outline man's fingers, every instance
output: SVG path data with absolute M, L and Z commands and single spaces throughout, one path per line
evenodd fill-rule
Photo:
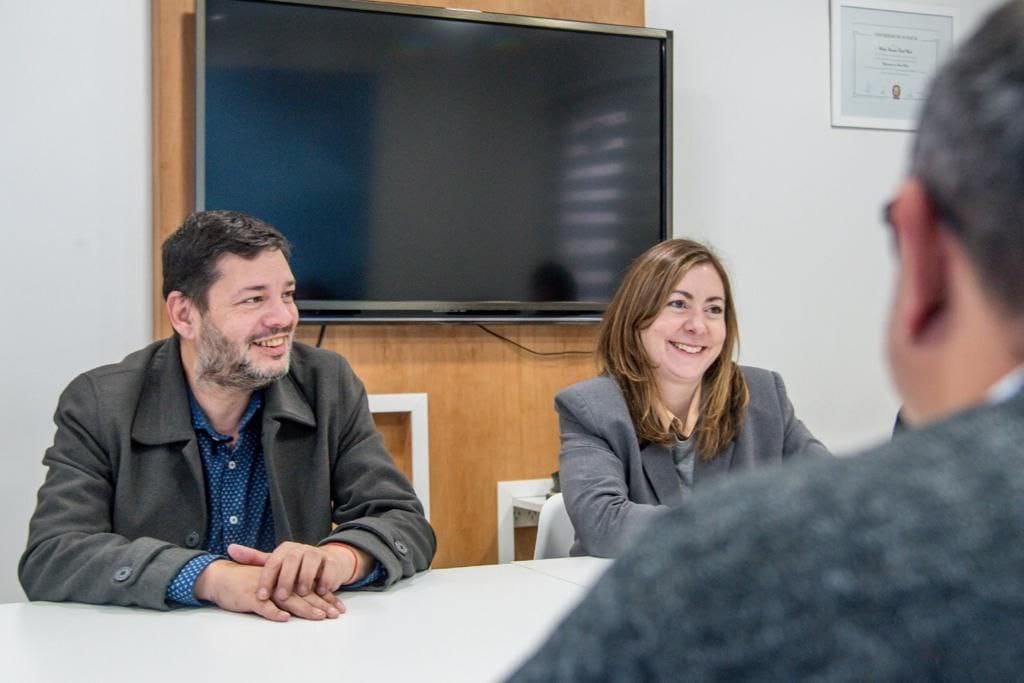
M 355 557 L 353 550 L 330 545 L 320 547 L 330 560 L 325 561 L 321 570 L 316 590 L 320 595 L 326 595 L 339 589 L 343 581 L 352 575 L 354 567 Z
M 318 548 L 311 548 L 303 555 L 301 566 L 296 581 L 295 592 L 302 596 L 311 593 L 316 585 L 317 578 L 327 565 L 327 558 L 323 551 Z
M 289 620 L 290 616 L 288 612 L 279 608 L 274 602 L 267 600 L 256 600 L 253 608 L 253 612 L 269 620 L 279 622 L 284 622 Z
M 295 591 L 296 578 L 301 565 L 301 557 L 294 554 L 289 554 L 284 557 L 277 578 L 276 585 L 275 598 L 280 601 L 285 599 Z
M 269 558 L 270 554 L 251 547 L 238 544 L 230 544 L 227 549 L 228 556 L 234 561 L 240 564 L 260 566 L 263 566 Z
M 257 586 L 257 598 L 263 601 L 269 600 L 277 583 L 282 561 L 279 555 L 272 554 L 266 561 L 260 574 Z
M 339 589 L 343 580 L 351 574 L 351 569 L 335 562 L 325 564 L 318 581 L 317 586 L 317 592 L 321 595 L 328 595 Z
M 273 553 L 262 567 L 224 561 L 213 562 L 203 574 L 208 574 L 206 582 L 217 584 L 208 591 L 210 597 L 222 608 L 238 612 L 252 612 L 266 619 L 277 622 L 288 621 L 291 615 L 310 620 L 322 620 L 326 618 L 337 618 L 346 609 L 334 595 L 325 596 L 310 593 L 304 597 L 291 592 L 287 593 L 284 599 L 261 599 L 257 596 L 262 589 L 259 584 L 267 574 L 271 591 L 275 586 L 274 576 L 290 574 L 294 582 L 294 572 L 304 554 L 292 548 Z M 237 552 L 244 554 L 251 549 L 239 545 Z
M 282 609 L 298 617 L 309 620 L 322 620 L 327 618 L 329 610 L 313 605 L 304 598 L 295 594 L 290 594 L 286 599 L 280 600 L 275 597 L 272 602 Z
M 332 595 L 326 596 L 320 596 L 314 593 L 310 593 L 302 598 L 310 605 L 325 612 L 328 618 L 336 618 L 346 611 L 342 602 Z
M 313 594 L 327 595 L 337 589 L 343 579 L 351 574 L 348 558 L 353 555 L 351 551 L 344 555 L 345 561 L 340 561 L 337 555 L 319 547 L 285 541 L 269 554 L 243 546 L 233 546 L 229 548 L 232 558 L 239 557 L 238 562 L 262 565 L 256 595 L 261 600 L 273 599 L 279 603 L 286 601 L 291 594 L 302 596 Z
M 341 613 L 346 611 L 344 604 L 340 598 L 332 592 L 328 592 L 324 594 L 318 594 L 312 592 L 303 597 L 308 601 L 314 602 L 314 598 L 329 606 L 333 607 Z

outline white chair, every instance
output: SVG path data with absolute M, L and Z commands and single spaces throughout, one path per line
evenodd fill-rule
M 539 514 L 537 536 L 535 548 L 534 559 L 543 559 L 567 557 L 575 538 L 575 532 L 565 507 L 562 494 L 557 493 L 546 500 L 543 505 Z

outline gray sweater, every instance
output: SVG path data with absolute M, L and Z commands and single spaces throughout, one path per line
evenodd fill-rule
M 1005 403 L 973 409 L 934 426 L 901 434 L 894 441 L 854 458 L 813 461 L 729 479 L 695 493 L 689 504 L 662 516 L 607 573 L 541 649 L 512 679 L 516 681 L 789 680 L 1018 680 L 1024 674 L 1024 398 L 1020 395 Z

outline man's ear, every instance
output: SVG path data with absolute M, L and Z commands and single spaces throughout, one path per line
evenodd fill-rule
M 950 275 L 950 236 L 940 228 L 940 218 L 928 193 L 919 180 L 911 179 L 904 183 L 893 209 L 893 222 L 897 235 L 900 270 L 899 280 L 900 316 L 898 323 L 903 329 L 903 335 L 912 342 L 926 342 L 930 336 L 939 332 L 948 312 Z
M 199 317 L 199 313 L 193 301 L 180 291 L 172 291 L 168 295 L 165 303 L 169 320 L 174 330 L 184 339 L 194 339 L 196 334 L 196 325 Z

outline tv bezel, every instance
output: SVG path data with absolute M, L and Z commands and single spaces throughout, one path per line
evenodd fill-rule
M 320 324 L 335 323 L 592 323 L 600 321 L 607 304 L 591 302 L 478 301 L 386 301 L 310 300 L 297 300 L 301 322 Z M 657 39 L 661 42 L 662 141 L 661 170 L 662 220 L 657 241 L 662 241 L 672 234 L 673 67 L 672 30 L 494 13 L 484 11 L 352 0 L 237 0 L 254 3 L 321 7 L 354 11 L 421 16 L 428 18 Z M 195 211 L 205 209 L 205 68 L 207 0 L 196 0 L 195 27 L 195 160 L 194 184 Z

